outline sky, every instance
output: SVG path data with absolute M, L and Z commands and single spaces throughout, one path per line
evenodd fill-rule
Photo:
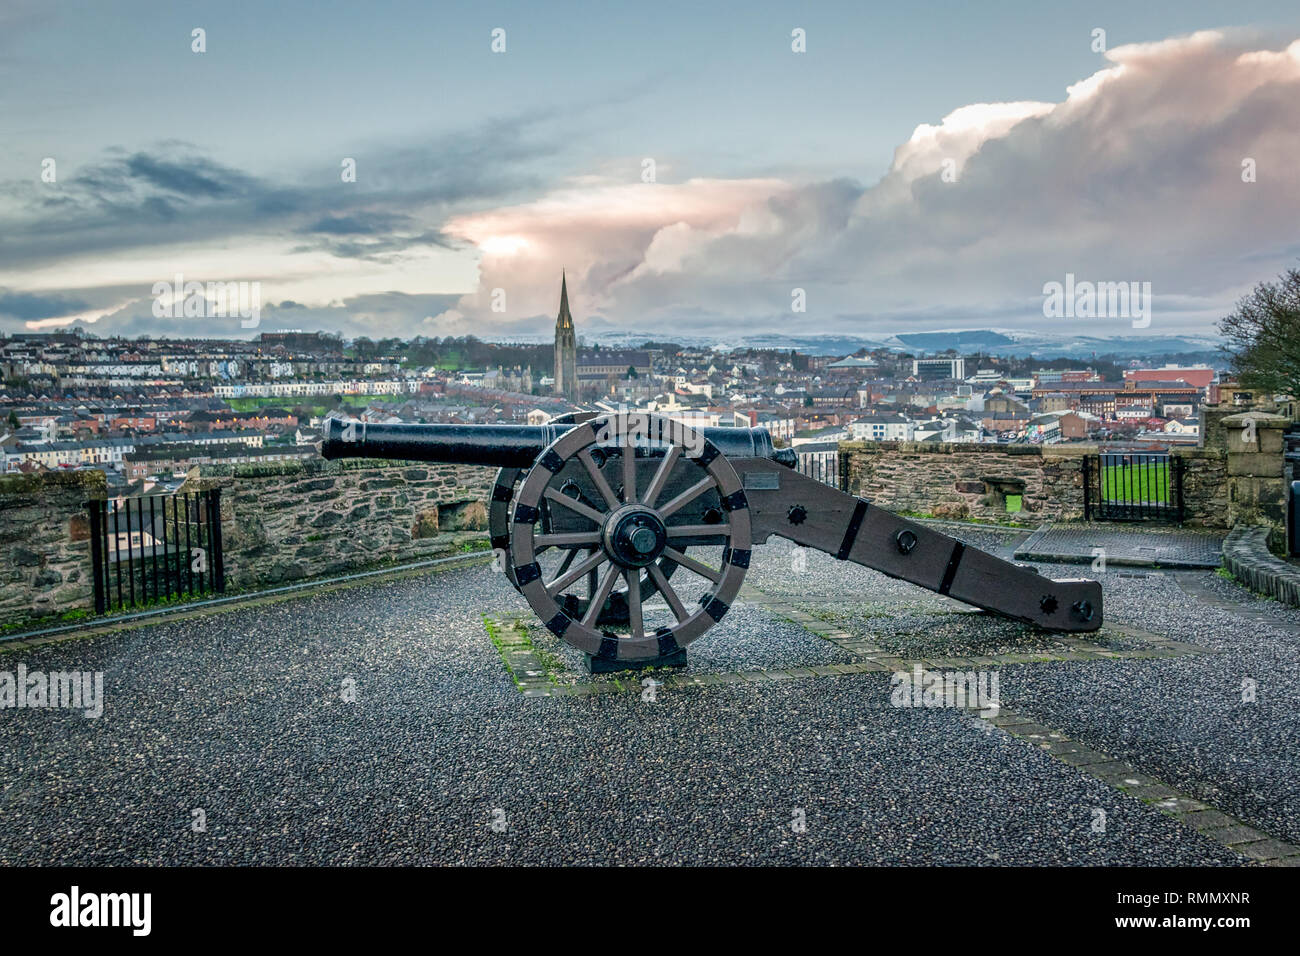
M 883 335 L 936 329 L 997 328 L 1096 335 L 1136 334 L 1129 316 L 1045 317 L 1044 285 L 1065 280 L 1151 283 L 1149 334 L 1209 333 L 1238 298 L 1300 260 L 1300 7 L 1293 0 L 1233 2 L 749 3 L 221 2 L 3 2 L 0 23 L 0 332 L 52 330 L 78 324 L 97 334 L 247 336 L 280 328 L 323 329 L 354 337 L 475 335 L 498 339 L 544 337 L 554 321 L 563 269 L 579 331 L 633 330 L 657 337 L 777 332 Z M 255 325 L 238 316 L 175 316 L 155 304 L 179 275 L 184 281 L 249 283 L 262 306 Z

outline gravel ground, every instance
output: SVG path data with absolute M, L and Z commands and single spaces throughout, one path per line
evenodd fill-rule
M 1236 856 L 1161 814 L 964 713 L 889 707 L 887 674 L 662 690 L 652 705 L 634 694 L 524 699 L 511 685 L 482 627 L 482 613 L 527 610 L 499 575 L 474 567 L 3 655 L 0 668 L 104 670 L 107 711 L 98 721 L 61 711 L 0 711 L 0 863 L 621 863 L 1182 864 L 1239 862 Z M 1225 657 L 1002 668 L 1003 699 L 1047 720 L 1089 701 L 1078 734 L 1106 733 L 1111 752 L 1158 737 L 1149 728 L 1162 726 L 1182 748 L 1165 746 L 1165 759 L 1216 774 L 1224 803 L 1249 780 L 1261 801 L 1294 806 L 1294 701 L 1285 704 L 1263 677 L 1254 737 L 1217 717 L 1218 697 L 1200 720 L 1186 721 L 1198 695 L 1184 691 Z M 752 668 L 838 650 L 753 606 L 739 606 L 729 628 L 692 645 L 692 667 Z M 954 603 L 812 553 L 806 578 L 794 584 L 800 596 L 833 600 L 847 588 L 887 603 L 895 586 L 951 611 Z M 778 555 L 759 548 L 754 584 L 785 580 Z M 1118 602 L 1121 612 L 1136 621 L 1154 586 L 1148 578 Z M 1187 763 L 1186 745 L 1205 755 L 1221 742 L 1224 762 Z M 1225 761 L 1228 753 L 1253 752 L 1264 744 L 1250 773 Z M 1161 774 L 1143 750 L 1134 763 L 1186 787 L 1176 773 Z M 1172 623 L 1171 610 L 1158 601 L 1144 616 Z M 1090 832 L 1096 807 L 1108 814 L 1106 833 Z M 195 808 L 206 812 L 206 833 L 190 829 Z M 347 678 L 356 681 L 356 703 L 339 697 Z M 800 809 L 807 832 L 790 827 Z M 1250 634 L 1220 638 L 1245 645 Z
M 1162 779 L 1168 783 L 1282 839 L 1300 843 L 1300 621 L 1294 611 L 1256 598 L 1209 572 L 1179 574 L 1229 601 L 1235 597 L 1252 616 L 1194 601 L 1178 585 L 1173 574 L 1153 574 L 1140 580 L 1104 574 L 1108 615 L 1174 639 L 1211 648 L 1220 653 L 1160 661 L 1108 661 L 1091 668 L 1053 665 L 1003 669 L 1001 684 L 1003 702 Z M 1242 682 L 1247 678 L 1257 683 L 1255 703 L 1243 702 Z
M 839 562 L 819 552 L 804 551 L 805 561 L 795 561 L 795 547 L 783 539 L 773 539 L 769 546 L 755 550 L 747 582 L 768 593 L 788 598 L 795 606 L 857 636 L 868 638 L 891 652 L 908 657 L 944 657 L 1068 650 L 1052 633 L 981 613 L 962 603 L 853 564 Z M 1007 534 L 974 531 L 961 536 L 967 543 L 1007 558 L 1015 543 Z M 1104 629 L 1085 638 L 1102 646 L 1120 651 L 1145 646 L 1144 642 Z M 1082 577 L 1077 566 L 1033 565 L 1050 577 Z
M 1164 572 L 1116 568 L 1098 575 L 1086 565 L 1034 564 L 1047 577 L 1096 577 L 1104 582 L 1107 622 L 1128 625 L 1219 652 L 1190 658 L 1006 666 L 999 670 L 1003 704 L 1023 712 L 1280 838 L 1300 843 L 1300 611 L 1259 597 L 1210 571 Z M 1051 638 L 996 619 L 971 617 L 979 626 L 951 628 L 948 621 L 964 622 L 957 603 L 871 571 L 811 553 L 805 574 L 791 575 L 789 550 L 779 543 L 760 557 L 750 580 L 762 589 L 793 595 L 871 594 L 870 614 L 897 606 L 901 614 L 894 620 L 865 615 L 855 620 L 855 605 L 821 601 L 820 616 L 845 619 L 847 629 L 876 634 L 877 643 L 902 652 L 906 640 L 911 654 L 923 656 L 950 645 L 947 656 L 991 652 L 967 649 L 1002 634 L 1026 647 Z M 1256 703 L 1242 702 L 1242 682 L 1246 677 L 1258 682 Z M 1099 642 L 1120 648 L 1135 643 L 1102 630 Z M 931 627 L 918 631 L 909 622 L 933 614 Z M 953 646 L 939 638 L 951 632 Z
M 1264 618 L 1275 624 L 1300 628 L 1300 608 L 1295 608 L 1282 604 L 1271 598 L 1253 594 L 1249 589 L 1236 582 L 1215 574 L 1190 576 L 1173 575 L 1176 579 L 1193 582 L 1196 589 L 1204 593 L 1210 602 L 1219 602 L 1246 613 L 1253 618 Z
M 827 604 L 795 602 L 797 607 L 855 635 L 873 640 L 878 645 L 902 657 L 961 657 L 1040 652 L 1063 652 L 1072 649 L 1055 635 L 1023 624 L 970 610 L 937 610 L 899 598 L 891 602 Z M 1089 642 L 1117 651 L 1149 647 L 1144 641 L 1103 628 L 1085 637 Z
M 696 641 L 688 645 L 687 654 L 690 673 L 710 673 L 812 666 L 820 664 L 846 663 L 854 659 L 852 654 L 796 624 L 776 618 L 757 606 L 737 601 L 721 622 Z M 531 616 L 527 618 L 531 643 L 563 661 L 567 672 L 565 683 L 627 680 L 627 673 L 587 675 L 582 652 L 559 639 Z
M 811 549 L 798 549 L 787 540 L 774 537 L 768 543 L 754 549 L 745 582 L 770 594 L 832 606 L 848 601 L 863 600 L 892 604 L 900 601 L 916 607 L 948 611 L 968 611 L 970 607 L 957 601 L 891 578 L 856 564 L 836 561 L 833 557 Z M 979 531 L 961 535 L 963 542 L 1005 558 L 1009 556 L 1009 543 L 1014 540 L 1005 535 Z M 1079 577 L 1074 565 L 1057 577 Z

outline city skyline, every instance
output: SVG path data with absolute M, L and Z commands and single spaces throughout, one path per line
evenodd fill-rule
M 78 321 L 97 334 L 244 336 L 285 326 L 371 336 L 547 337 L 554 326 L 555 276 L 567 268 L 575 312 L 588 336 L 630 330 L 664 337 L 792 330 L 880 337 L 904 331 L 985 327 L 1099 336 L 1207 334 L 1237 298 L 1296 262 L 1300 187 L 1300 15 L 1280 2 L 1239 4 L 1227 24 L 1209 3 L 1133 12 L 1115 3 L 1075 12 L 1012 4 L 993 12 L 881 11 L 760 5 L 745 14 L 667 6 L 654 15 L 575 4 L 542 12 L 518 4 L 432 14 L 414 3 L 310 15 L 297 3 L 259 12 L 256 21 L 208 4 L 118 7 L 10 5 L 1 16 L 0 65 L 14 145 L 0 163 L 0 332 L 54 330 Z M 258 283 L 263 308 L 255 327 L 227 318 L 158 318 L 150 289 L 179 275 L 198 281 Z M 1073 277 L 1100 283 L 1150 283 L 1149 326 L 1118 316 L 1047 318 L 1042 289 Z

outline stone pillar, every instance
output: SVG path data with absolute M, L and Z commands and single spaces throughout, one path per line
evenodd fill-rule
M 1291 423 L 1287 417 L 1262 411 L 1248 411 L 1223 417 L 1220 422 L 1227 454 L 1228 498 L 1228 526 L 1269 524 L 1277 535 L 1285 535 L 1287 490 L 1284 475 L 1284 446 L 1283 431 Z
M 1200 410 L 1200 421 L 1199 446 L 1209 450 L 1227 451 L 1227 440 L 1223 420 L 1230 415 L 1239 414 L 1240 410 L 1226 403 L 1222 403 L 1214 405 L 1203 405 Z
M 90 528 L 86 500 L 105 498 L 106 491 L 105 473 L 90 469 L 0 476 L 0 622 L 18 624 L 36 622 L 64 612 L 93 608 L 93 578 L 91 570 Z

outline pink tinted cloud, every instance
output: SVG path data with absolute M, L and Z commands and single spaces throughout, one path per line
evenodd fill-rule
M 1180 304 L 1164 314 L 1165 328 L 1207 326 L 1237 295 L 1291 263 L 1300 252 L 1300 40 L 1282 49 L 1257 49 L 1218 31 L 1117 48 L 1106 53 L 1107 67 L 1069 87 L 1062 101 L 969 105 L 955 110 L 936 125 L 920 124 L 879 182 L 867 187 L 848 180 L 803 185 L 775 180 L 694 180 L 677 184 L 613 183 L 559 190 L 531 203 L 459 217 L 446 230 L 482 248 L 479 290 L 460 302 L 459 312 L 491 322 L 489 290 L 506 288 L 513 317 L 554 313 L 555 279 L 567 266 L 576 309 L 642 329 L 649 319 L 789 327 L 791 322 L 877 316 L 898 328 L 900 317 L 924 324 L 929 313 L 1004 313 L 1042 326 L 1041 286 L 1070 272 L 1099 281 L 1151 280 L 1157 296 Z M 789 314 L 791 288 L 806 289 L 810 314 L 798 318 Z M 1252 162 L 1257 182 L 1243 182 L 1243 163 Z

